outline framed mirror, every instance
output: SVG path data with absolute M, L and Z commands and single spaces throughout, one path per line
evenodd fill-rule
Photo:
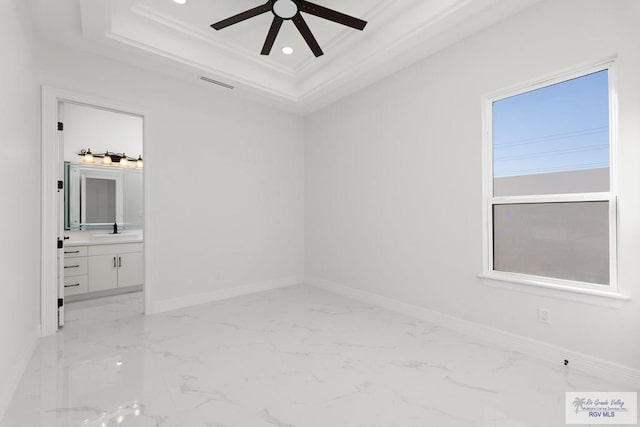
M 121 229 L 141 228 L 143 215 L 142 210 L 142 190 L 142 172 L 138 170 L 80 164 L 65 162 L 65 230 L 110 229 L 116 222 Z

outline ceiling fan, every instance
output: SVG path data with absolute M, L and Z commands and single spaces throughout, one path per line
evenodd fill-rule
M 292 20 L 316 58 L 324 54 L 321 48 L 301 14 L 303 12 L 341 24 L 362 31 L 368 22 L 304 0 L 268 0 L 266 3 L 210 25 L 214 30 L 219 30 L 267 12 L 272 12 L 274 17 L 260 55 L 269 55 L 284 20 Z

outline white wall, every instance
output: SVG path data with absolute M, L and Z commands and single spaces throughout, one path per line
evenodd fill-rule
M 306 158 L 306 274 L 417 305 L 640 369 L 640 167 L 640 79 L 640 28 L 637 24 L 640 4 L 630 0 L 607 2 L 592 0 L 549 0 L 308 117 L 305 130 Z M 618 53 L 619 103 L 619 278 L 621 287 L 633 300 L 616 309 L 485 286 L 476 276 L 482 269 L 482 247 L 481 96 L 514 85 L 567 68 L 606 58 Z M 538 306 L 551 310 L 552 325 L 537 322 Z
M 77 53 L 51 46 L 42 57 L 42 80 L 44 84 L 137 105 L 149 111 L 148 132 L 145 142 L 145 179 L 148 183 L 149 203 L 145 208 L 151 218 L 145 225 L 146 254 L 150 274 L 145 278 L 153 300 L 152 309 L 167 308 L 190 303 L 204 302 L 213 292 L 232 287 L 268 282 L 282 283 L 303 280 L 303 216 L 304 164 L 303 121 L 300 117 L 263 107 L 216 88 L 204 88 L 177 81 L 91 54 Z
M 31 38 L 34 31 L 24 2 L 20 0 L 0 1 L 0 49 L 2 61 L 0 68 L 0 140 L 3 152 L 10 153 L 10 161 L 5 161 L 0 169 L 0 181 L 2 185 L 0 232 L 3 242 L 0 246 L 0 419 L 14 390 L 31 353 L 37 337 L 39 321 L 40 241 L 40 127 L 39 90 L 35 76 L 35 44 Z
M 143 122 L 140 116 L 131 115 L 69 103 L 63 103 L 61 114 L 65 123 L 64 132 L 64 160 L 79 163 L 84 158 L 78 155 L 81 150 L 91 149 L 92 153 L 103 153 L 107 151 L 126 154 L 130 157 L 138 158 L 143 152 Z

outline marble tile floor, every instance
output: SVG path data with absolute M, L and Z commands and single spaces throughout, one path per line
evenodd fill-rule
M 65 332 L 76 330 L 82 328 L 90 327 L 96 323 L 101 323 L 119 320 L 123 320 L 128 318 L 142 315 L 144 311 L 144 295 L 142 291 L 137 291 L 124 294 L 69 303 L 65 303 Z
M 68 322 L 61 333 L 41 340 L 0 427 L 74 426 L 289 427 L 424 426 L 445 427 L 564 427 L 564 391 L 625 390 L 620 386 L 543 362 L 422 321 L 302 284 L 145 317 L 139 314 L 142 309 L 141 295 L 115 297 L 98 307 L 86 302 L 67 309 Z

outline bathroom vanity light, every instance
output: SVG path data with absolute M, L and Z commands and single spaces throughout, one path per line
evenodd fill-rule
M 112 159 L 108 151 L 104 154 L 101 164 L 109 166 L 112 165 Z
M 137 169 L 143 169 L 143 160 L 141 155 L 137 158 L 128 156 L 124 153 L 118 153 L 107 151 L 103 153 L 92 153 L 90 149 L 82 149 L 78 155 L 83 157 L 82 163 L 96 163 L 96 158 L 101 158 L 100 165 L 105 166 L 135 167 Z
M 83 155 L 83 163 L 94 163 L 95 161 L 95 160 L 90 148 L 83 153 L 80 154 Z

